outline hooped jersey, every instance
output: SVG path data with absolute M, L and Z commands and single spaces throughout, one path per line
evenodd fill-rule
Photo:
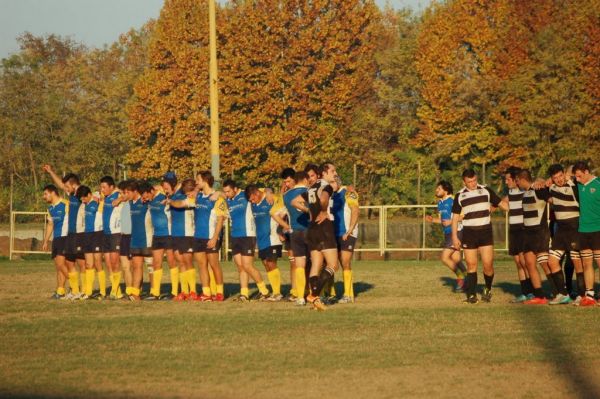
M 116 234 L 121 233 L 121 208 L 120 203 L 117 207 L 113 206 L 113 202 L 119 197 L 120 193 L 116 190 L 114 192 L 107 196 L 103 198 L 103 211 L 102 216 L 103 230 L 105 234 Z
M 307 188 L 304 186 L 295 186 L 295 187 L 287 191 L 283 194 L 283 200 L 289 219 L 290 227 L 294 230 L 299 231 L 303 231 L 307 229 L 309 222 L 309 218 L 308 214 L 302 212 L 291 205 L 292 201 L 297 197 L 307 192 Z
M 247 200 L 244 192 L 240 190 L 232 199 L 227 199 L 227 203 L 231 222 L 231 237 L 235 238 L 242 237 L 256 237 L 256 228 L 253 214 L 252 213 L 251 203 Z
M 136 200 L 129 201 L 130 207 L 132 227 L 131 240 L 131 248 L 150 248 L 152 245 L 152 237 L 153 233 L 152 220 L 148 204 L 143 201 L 141 197 Z
M 552 200 L 552 207 L 557 221 L 564 223 L 571 223 L 578 227 L 579 213 L 578 189 L 576 183 L 569 179 L 564 186 L 559 186 L 555 184 L 552 184 L 549 189 Z
M 519 188 L 515 187 L 510 189 L 508 193 L 509 209 L 508 213 L 509 217 L 509 225 L 511 229 L 518 229 L 522 228 L 523 224 L 523 199 L 524 191 Z
M 332 186 L 325 181 L 320 179 L 307 189 L 307 193 L 301 194 L 308 206 L 309 212 L 311 219 L 311 223 L 315 223 L 318 216 L 322 211 L 326 211 L 330 219 L 333 217 L 329 214 L 332 201 L 333 190 Z M 323 192 L 329 193 L 329 204 L 324 210 L 321 202 L 320 197 Z
M 200 239 L 212 239 L 216 232 L 217 222 L 219 217 L 227 217 L 228 215 L 226 201 L 219 195 L 215 195 L 215 191 L 208 194 L 199 193 L 195 199 L 188 199 L 188 204 L 192 207 L 194 207 L 194 237 Z
M 523 207 L 523 219 L 525 227 L 548 227 L 547 216 L 547 202 L 550 197 L 549 189 L 545 188 L 538 190 L 533 189 L 531 186 L 528 190 L 525 190 L 522 201 Z
M 464 216 L 462 223 L 464 228 L 486 228 L 491 225 L 491 217 L 490 206 L 498 207 L 501 201 L 497 194 L 492 190 L 485 186 L 477 185 L 475 189 L 471 190 L 465 187 L 458 192 L 454 198 L 452 210 L 452 214 L 463 214 Z
M 277 232 L 278 223 L 271 217 L 284 209 L 283 200 L 281 196 L 275 195 L 273 204 L 269 204 L 265 195 L 258 204 L 252 204 L 252 211 L 254 216 L 256 228 L 257 245 L 260 250 L 275 246 L 282 245 L 282 243 Z
M 169 205 L 165 204 L 167 197 L 163 192 L 158 192 L 148 204 L 150 212 L 154 234 L 154 236 L 161 237 L 166 237 L 171 235 L 171 214 Z
M 171 217 L 171 235 L 174 237 L 194 237 L 194 208 L 182 208 L 170 207 Z M 187 201 L 187 196 L 179 188 L 171 197 L 171 201 Z
M 338 191 L 333 194 L 331 212 L 334 218 L 334 227 L 337 238 L 347 234 L 351 221 L 352 208 L 359 206 L 358 198 L 359 198 L 357 193 L 353 191 L 349 191 L 346 186 L 342 186 Z M 357 237 L 358 231 L 358 226 L 357 224 L 349 234 L 353 237 Z
M 81 206 L 81 202 L 77 196 L 73 194 L 68 196 L 69 206 L 68 233 L 77 233 L 77 219 L 79 210 Z
M 69 208 L 69 202 L 64 199 L 60 199 L 57 203 L 53 204 L 48 207 L 48 221 L 53 223 L 53 238 L 64 237 L 68 236 Z
M 76 233 L 85 233 L 103 231 L 102 219 L 103 203 L 100 203 L 96 200 L 93 199 L 86 204 L 82 204 L 79 208 L 77 218 Z

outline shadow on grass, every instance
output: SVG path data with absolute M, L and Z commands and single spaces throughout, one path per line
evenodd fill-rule
M 450 292 L 454 292 L 456 284 L 456 278 L 449 277 L 447 276 L 443 276 L 445 277 L 440 277 L 440 281 L 441 281 L 443 287 L 448 289 Z

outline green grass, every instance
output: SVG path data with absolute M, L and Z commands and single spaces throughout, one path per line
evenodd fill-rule
M 356 262 L 355 269 L 358 297 L 354 305 L 334 305 L 323 314 L 287 303 L 198 303 L 58 302 L 48 300 L 54 284 L 53 266 L 46 261 L 1 262 L 0 269 L 0 397 L 52 398 L 99 397 L 171 398 L 176 397 L 228 398 L 249 397 L 264 398 L 313 397 L 368 398 L 427 397 L 600 397 L 598 327 L 600 319 L 600 308 L 552 307 L 529 307 L 507 303 L 518 288 L 511 263 L 501 262 L 497 267 L 493 304 L 461 305 L 462 296 L 452 293 L 449 273 L 436 262 Z M 233 265 L 225 265 L 227 283 L 236 281 Z M 227 287 L 231 292 L 236 288 L 233 283 Z

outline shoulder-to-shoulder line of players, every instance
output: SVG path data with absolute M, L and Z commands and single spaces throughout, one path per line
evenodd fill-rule
M 241 302 L 251 300 L 248 287 L 250 279 L 256 283 L 259 292 L 251 299 L 263 301 L 292 301 L 299 305 L 310 303 L 318 310 L 325 310 L 327 302 L 354 303 L 351 261 L 356 242 L 359 207 L 357 194 L 352 187 L 343 186 L 333 164 L 326 163 L 320 166 L 310 164 L 300 172 L 288 167 L 281 173 L 282 185 L 279 193 L 250 184 L 243 190 L 232 180 L 223 181 L 222 192 L 213 189 L 214 179 L 209 171 L 201 172 L 193 179 L 178 180 L 174 173 L 168 172 L 156 186 L 144 180 L 126 180 L 116 185 L 112 177 L 106 176 L 99 180 L 99 193 L 80 183 L 78 176 L 70 173 L 61 178 L 47 164 L 43 167 L 55 183 L 44 186 L 43 195 L 48 205 L 48 226 L 44 235 L 43 249 L 47 251 L 50 244 L 56 270 L 57 284 L 53 299 L 104 299 L 198 301 L 225 301 L 223 277 L 219 257 L 226 219 L 230 222 L 230 245 L 234 262 L 239 272 L 240 292 L 233 299 Z M 277 264 L 285 245 L 289 259 L 291 290 L 285 299 L 281 291 L 281 275 Z M 170 293 L 160 293 L 164 258 L 169 268 L 171 287 Z M 338 300 L 333 282 L 339 266 L 343 268 L 344 293 Z M 141 291 L 145 263 L 149 266 L 150 293 L 144 295 Z M 255 249 L 266 270 L 270 290 L 254 263 Z M 197 290 L 197 269 L 202 291 Z M 107 292 L 106 271 L 111 282 Z M 59 189 L 67 194 L 69 199 L 63 199 Z M 70 291 L 65 290 L 68 280 Z M 97 279 L 98 289 L 93 289 Z M 125 290 L 120 287 L 123 279 Z
M 595 278 L 594 261 L 600 266 L 600 180 L 591 173 L 587 162 L 578 162 L 566 169 L 556 163 L 548 169 L 548 180 L 534 179 L 529 170 L 511 167 L 503 175 L 509 194 L 502 200 L 491 188 L 478 184 L 476 173 L 471 168 L 462 173 L 464 188 L 454 195 L 451 185 L 445 181 L 440 182 L 437 187 L 439 217 L 428 219 L 433 222 L 442 223 L 445 235 L 445 244 L 441 259 L 457 276 L 456 290 L 466 292 L 466 303 L 478 303 L 477 288 L 478 254 L 482 264 L 485 285 L 481 294 L 481 301 L 491 302 L 494 273 L 493 261 L 494 257 L 491 212 L 497 208 L 507 211 L 509 222 L 509 254 L 514 258 L 522 291 L 512 302 L 530 305 L 550 305 L 572 304 L 583 306 L 597 305 L 594 289 Z M 548 298 L 543 290 L 539 269 L 543 270 L 552 292 Z M 574 272 L 576 276 L 575 288 L 572 281 Z M 464 257 L 463 263 L 460 248 Z

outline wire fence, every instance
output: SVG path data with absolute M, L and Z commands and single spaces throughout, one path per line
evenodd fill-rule
M 370 205 L 360 207 L 359 222 L 359 232 L 355 252 L 359 256 L 370 253 L 383 258 L 393 253 L 415 253 L 418 260 L 426 253 L 440 251 L 443 247 L 443 235 L 441 226 L 427 221 L 426 216 L 436 213 L 436 205 Z M 47 212 L 13 211 L 10 218 L 9 239 L 9 259 L 14 259 L 17 255 L 50 254 L 50 251 L 42 251 L 43 236 L 47 225 Z M 508 251 L 508 215 L 496 212 L 492 219 L 495 241 L 495 251 Z M 229 227 L 226 222 L 221 256 L 222 259 L 228 259 L 230 255 Z

